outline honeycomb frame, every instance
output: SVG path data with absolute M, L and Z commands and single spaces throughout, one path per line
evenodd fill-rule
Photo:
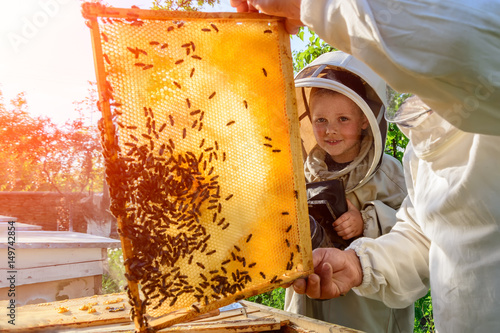
M 99 123 L 111 200 L 111 211 L 117 219 L 124 257 L 129 300 L 136 329 L 143 332 L 149 327 L 160 329 L 192 318 L 244 298 L 271 290 L 310 274 L 313 270 L 299 127 L 296 105 L 289 37 L 280 18 L 254 13 L 211 13 L 113 8 L 86 2 L 82 11 L 91 32 L 99 94 L 99 107 L 103 116 Z M 271 249 L 277 255 L 268 256 Z

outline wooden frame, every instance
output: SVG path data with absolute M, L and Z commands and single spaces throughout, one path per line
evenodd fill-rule
M 267 291 L 300 277 L 306 276 L 312 272 L 312 257 L 310 243 L 306 197 L 302 161 L 298 118 L 295 99 L 295 90 L 293 84 L 293 71 L 289 35 L 284 31 L 284 19 L 255 13 L 211 13 L 189 12 L 176 12 L 149 10 L 108 8 L 101 5 L 85 3 L 83 7 L 83 16 L 88 19 L 88 24 L 91 29 L 94 51 L 94 58 L 100 94 L 100 108 L 103 114 L 103 120 L 101 124 L 106 158 L 111 165 L 120 160 L 119 154 L 117 149 L 116 130 L 113 123 L 113 115 L 111 111 L 111 91 L 110 84 L 106 78 L 106 67 L 101 41 L 98 18 L 118 18 L 133 22 L 141 22 L 141 20 L 198 20 L 215 18 L 239 21 L 252 21 L 265 23 L 272 22 L 278 25 L 278 35 L 280 55 L 280 64 L 285 82 L 286 108 L 290 134 L 290 145 L 297 153 L 292 154 L 293 176 L 296 189 L 296 209 L 297 219 L 305 222 L 299 225 L 300 232 L 309 244 L 302 247 L 301 257 L 304 261 L 300 272 L 292 273 L 283 280 L 274 278 L 279 282 L 259 285 L 258 293 Z M 135 281 L 129 280 L 129 289 L 136 315 L 134 319 L 137 330 L 141 329 L 146 318 L 142 313 L 142 301 L 139 295 L 139 287 Z M 196 316 L 196 312 L 192 308 L 191 311 L 179 311 L 151 321 L 151 325 L 156 328 L 161 328 Z M 125 262 L 135 257 L 132 251 L 133 243 L 126 237 L 121 237 L 124 258 Z M 234 301 L 241 296 L 228 296 L 219 301 L 208 304 L 201 311 L 209 311 Z M 118 227 L 121 231 L 126 228 L 124 217 L 117 215 Z M 124 202 L 120 202 L 114 211 L 125 211 L 126 207 Z M 126 264 L 126 274 L 132 276 L 133 272 Z M 264 76 L 268 76 L 264 69 Z

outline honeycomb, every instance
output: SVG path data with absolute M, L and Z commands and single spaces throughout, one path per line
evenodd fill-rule
M 276 288 L 312 272 L 311 250 L 297 113 L 296 109 L 289 41 L 282 22 L 277 18 L 259 14 L 178 12 L 113 8 L 87 3 L 83 5 L 83 14 L 91 30 L 100 98 L 99 104 L 103 117 L 100 123 L 108 181 L 112 200 L 111 211 L 117 218 L 124 255 L 129 298 L 136 327 L 140 332 L 147 327 L 162 328 L 244 298 Z

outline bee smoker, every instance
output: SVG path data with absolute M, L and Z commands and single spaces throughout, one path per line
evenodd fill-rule
M 338 217 L 347 211 L 347 203 L 343 184 L 341 180 L 336 179 L 332 180 L 310 183 L 306 184 L 308 203 L 312 244 L 313 249 L 321 247 L 333 247 L 343 249 L 347 247 L 351 241 L 342 239 L 335 231 L 332 224 Z

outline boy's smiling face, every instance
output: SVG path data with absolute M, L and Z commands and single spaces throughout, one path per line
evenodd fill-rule
M 315 137 L 319 146 L 327 152 L 336 163 L 344 163 L 352 161 L 358 156 L 361 145 L 361 137 L 362 131 L 368 127 L 368 120 L 356 103 L 341 93 L 318 91 L 312 93 L 310 107 L 312 124 Z

